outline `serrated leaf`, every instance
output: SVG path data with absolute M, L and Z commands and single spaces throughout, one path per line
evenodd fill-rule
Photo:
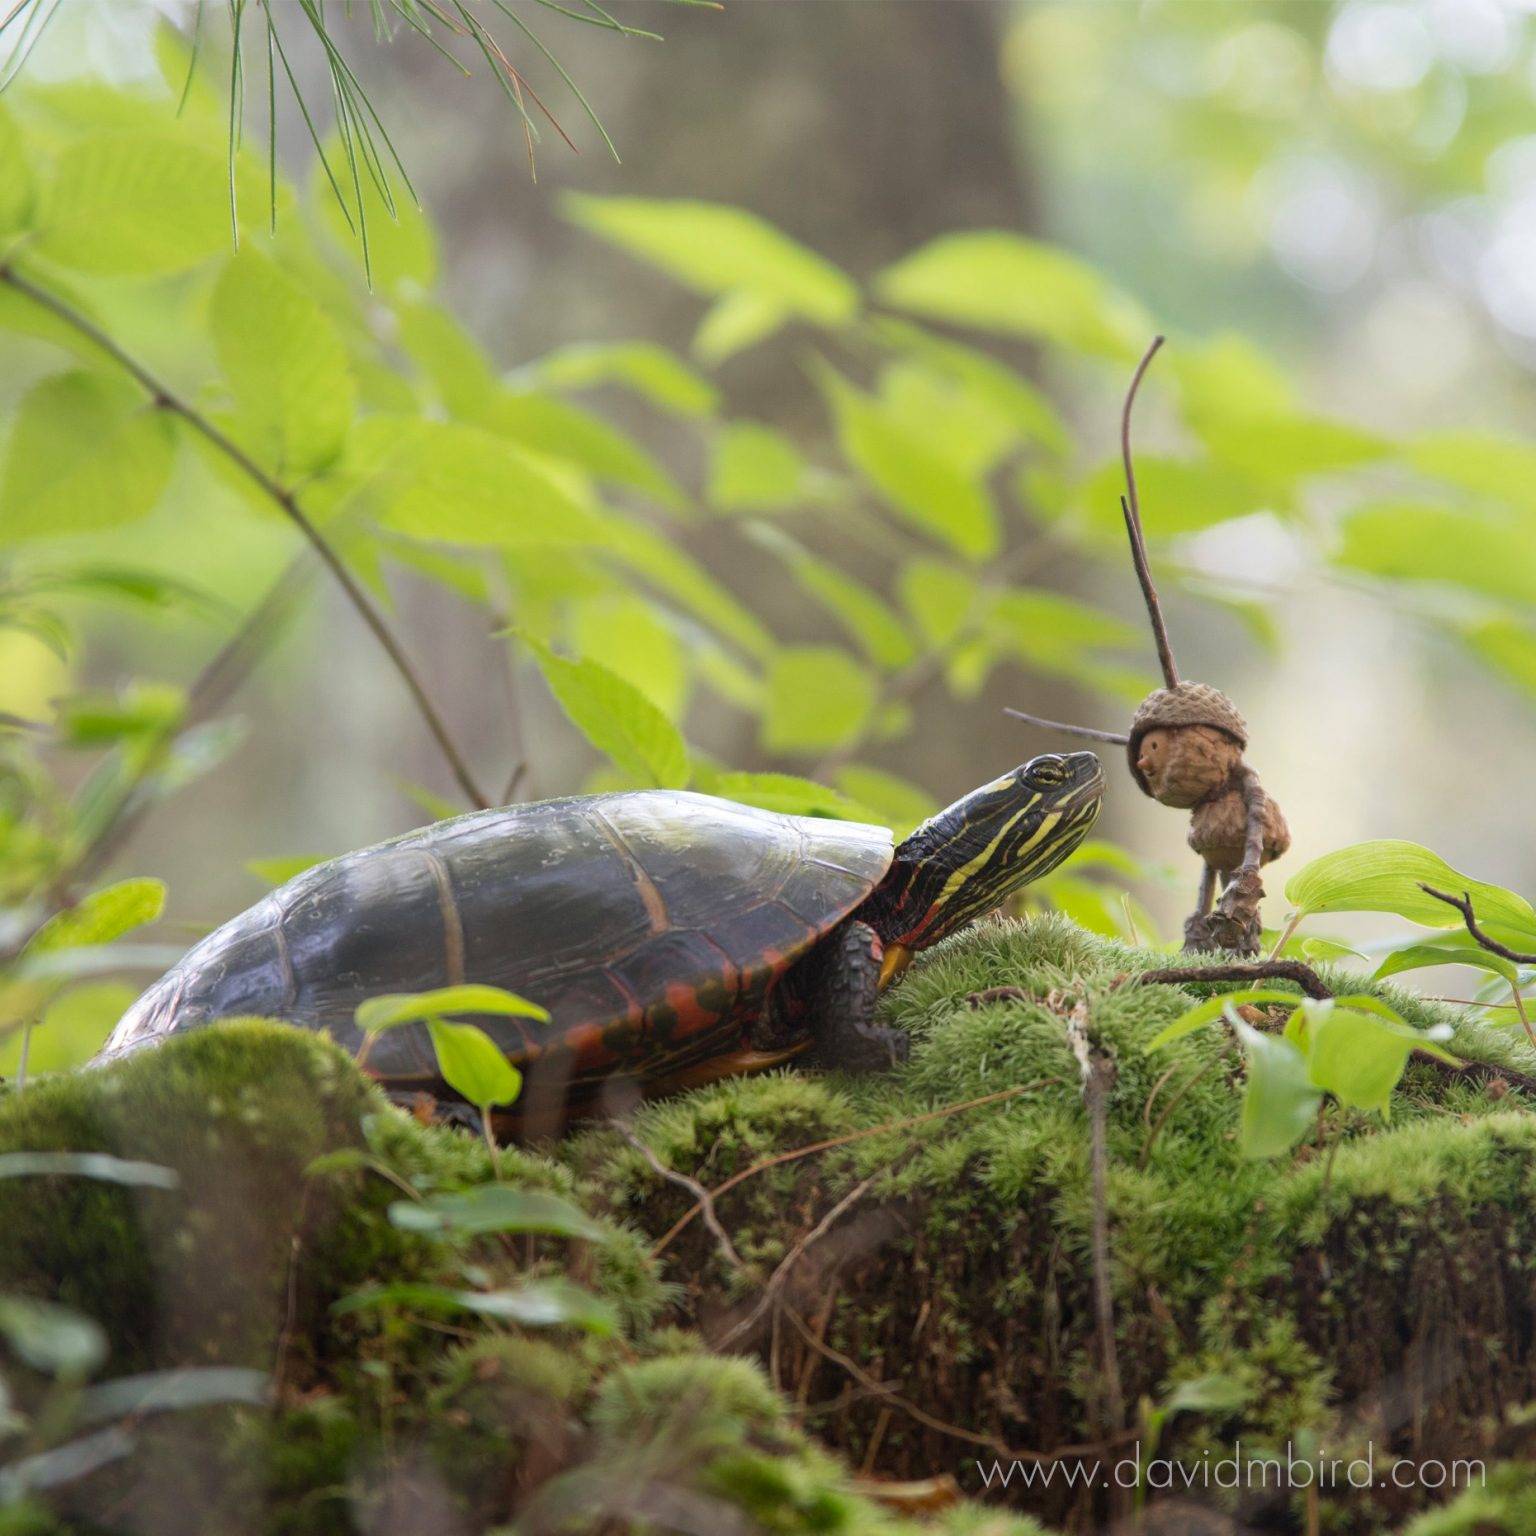
M 1501 887 L 1469 879 L 1425 847 L 1406 841 L 1380 840 L 1351 845 L 1315 859 L 1291 876 L 1285 888 L 1286 900 L 1304 914 L 1343 911 L 1388 912 L 1431 928 L 1462 927 L 1462 918 L 1454 908 L 1427 895 L 1420 887 L 1423 883 L 1454 896 L 1470 895 L 1482 927 L 1513 947 L 1536 948 L 1536 912 L 1525 898 Z
M 835 266 L 752 213 L 726 205 L 688 200 L 670 201 L 569 194 L 562 207 L 575 222 L 635 255 L 656 265 L 690 287 L 710 295 L 744 293 L 771 300 L 788 312 L 820 324 L 837 325 L 853 317 L 859 306 L 858 288 Z
M 506 1183 L 482 1184 L 463 1191 L 431 1195 L 419 1201 L 395 1201 L 389 1208 L 390 1221 L 400 1229 L 420 1233 L 455 1233 L 469 1235 L 499 1233 L 556 1235 L 604 1244 L 610 1237 L 608 1230 L 571 1202 L 551 1192 L 518 1188 Z
M 1069 252 L 1001 230 L 944 235 L 887 268 L 876 280 L 876 292 L 885 303 L 931 318 L 1005 333 L 1036 337 L 1086 352 L 1123 359 L 1138 354 L 1155 329 L 1140 308 L 1109 285 L 1098 273 Z
M 367 512 L 390 529 L 418 538 L 473 545 L 576 544 L 596 542 L 603 537 L 604 525 L 545 461 L 490 432 L 464 425 L 407 418 L 370 417 L 360 423 L 349 446 L 348 461 L 353 484 L 336 513 Z
M 714 441 L 706 496 L 712 506 L 725 511 L 774 511 L 792 507 L 806 499 L 806 465 L 798 450 L 785 436 L 770 428 L 750 421 L 738 421 L 725 424 Z
M 558 656 L 541 641 L 526 634 L 521 637 L 534 656 L 552 693 L 570 720 L 594 746 L 638 782 L 661 788 L 683 788 L 690 775 L 689 755 L 684 740 L 672 722 L 634 686 L 591 659 L 572 660 Z
M 521 1092 L 523 1077 L 485 1031 L 474 1025 L 453 1023 L 440 1018 L 428 1018 L 427 1027 L 439 1069 L 444 1081 L 467 1101 L 477 1106 L 507 1105 L 515 1101 Z
M 504 1017 L 526 1017 L 547 1022 L 550 1016 L 545 1008 L 505 989 L 483 984 L 459 984 L 410 994 L 382 994 L 365 1000 L 355 1009 L 355 1023 L 365 1033 L 374 1033 L 384 1029 L 461 1015 L 484 1015 Z
M 92 531 L 135 520 L 155 507 L 168 481 L 174 456 L 170 423 L 127 382 L 79 370 L 45 379 L 24 396 L 15 415 L 0 476 L 0 543 L 33 536 Z
M 653 342 L 635 342 L 571 344 L 547 355 L 531 367 L 534 376 L 551 388 L 578 390 L 612 382 L 628 388 L 660 408 L 688 417 L 705 417 L 717 410 L 719 397 L 715 386 L 667 349 Z
M 142 877 L 119 882 L 92 893 L 50 919 L 29 940 L 24 955 L 29 959 L 48 952 L 109 944 L 134 929 L 156 921 L 163 910 L 166 893 L 165 883 L 157 879 Z
M 254 447 L 261 462 L 286 477 L 302 477 L 329 464 L 339 453 L 355 413 L 355 386 L 340 332 L 308 293 L 268 259 L 249 247 L 228 261 L 210 297 L 209 327 L 221 368 L 235 398 L 242 437 Z
M 1247 1079 L 1243 1101 L 1240 1144 L 1243 1155 L 1254 1159 L 1276 1157 L 1291 1149 L 1311 1128 L 1323 1095 L 1309 1080 L 1307 1063 L 1301 1052 L 1288 1040 L 1267 1035 L 1238 1020 L 1233 1025 L 1247 1058 Z
M 59 155 L 45 191 L 32 249 L 62 267 L 102 276 L 156 276 L 185 271 L 226 248 L 230 237 L 226 164 L 222 155 L 191 141 L 186 133 L 134 131 L 96 134 L 69 142 Z
M 870 672 L 845 651 L 823 646 L 784 647 L 769 661 L 762 730 L 763 746 L 774 753 L 818 753 L 849 746 L 861 739 L 872 718 L 877 700 L 876 681 Z
M 816 372 L 830 406 L 842 454 L 893 510 L 916 528 L 971 559 L 982 559 L 996 551 L 999 539 L 997 512 L 987 491 L 980 481 L 930 444 L 914 437 L 906 426 L 824 364 Z

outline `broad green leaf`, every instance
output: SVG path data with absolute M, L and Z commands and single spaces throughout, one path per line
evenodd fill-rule
M 1157 366 L 1171 371 L 1177 382 L 1185 417 L 1197 430 L 1238 419 L 1257 417 L 1284 417 L 1294 412 L 1296 402 L 1293 388 L 1278 364 L 1241 333 L 1223 331 L 1201 342 L 1181 337 Z
M 1530 693 L 1536 694 L 1536 629 L 1514 618 L 1498 618 L 1469 624 L 1461 630 L 1462 638 L 1474 651 L 1508 681 Z
M 210 299 L 209 327 L 223 373 L 236 400 L 241 435 L 252 445 L 261 461 L 285 477 L 302 477 L 325 466 L 339 454 L 355 411 L 355 387 L 340 332 L 308 293 L 268 259 L 249 247 L 228 261 Z
M 396 1201 L 389 1206 L 389 1219 L 399 1229 L 420 1233 L 476 1235 L 497 1233 L 556 1235 L 599 1243 L 608 1242 L 611 1233 L 572 1202 L 548 1191 L 523 1189 L 501 1182 L 478 1185 L 464 1191 L 433 1194 L 419 1201 Z
M 836 790 L 798 776 L 779 773 L 725 772 L 709 771 L 698 775 L 696 787 L 704 792 L 747 805 L 791 815 L 822 817 L 878 825 L 883 821 L 879 813 Z
M 964 630 L 973 629 L 983 622 L 991 606 L 992 597 L 969 570 L 956 567 L 935 559 L 919 558 L 905 562 L 898 575 L 897 584 L 902 604 L 917 624 L 930 649 L 940 650 L 955 640 Z
M 604 534 L 604 548 L 643 581 L 659 589 L 720 636 L 726 638 L 754 659 L 763 660 L 776 650 L 776 642 L 755 615 L 700 564 L 680 548 L 678 543 L 638 522 L 610 522 Z
M 53 1303 L 16 1295 L 0 1295 L 0 1331 L 13 1353 L 31 1367 L 57 1377 L 79 1379 L 89 1375 L 107 1357 L 108 1345 L 105 1333 L 94 1320 L 68 1308 Z
M 53 998 L 32 1030 L 27 1052 L 29 1077 L 71 1070 L 89 1062 L 105 1042 L 113 1028 L 137 996 L 140 988 L 114 980 L 71 985 Z M 23 970 L 27 992 L 40 988 L 44 996 L 57 990 L 56 982 L 66 977 L 46 975 L 49 954 L 56 961 L 114 956 L 116 965 L 122 966 L 124 946 L 98 946 L 85 950 L 75 949 L 47 952 L 43 957 L 33 956 Z M 12 1078 L 19 1068 L 22 1041 L 18 1030 L 0 1039 L 0 1076 Z M 0 1019 L 9 1010 L 0 1004 Z
M 882 369 L 879 381 L 879 406 L 892 422 L 956 466 L 966 476 L 983 480 L 1022 439 L 1012 417 L 972 394 L 963 384 L 917 360 L 902 359 Z
M 230 237 L 227 168 L 223 154 L 192 142 L 185 132 L 116 132 L 88 136 L 68 143 L 58 156 L 52 178 L 46 185 L 32 250 L 62 267 L 101 276 L 156 276 L 185 271 L 228 247 Z
M 962 397 L 970 409 L 985 413 L 995 421 L 1006 422 L 1012 433 L 1022 440 L 1037 443 L 1054 454 L 1066 454 L 1072 441 L 1058 412 L 1041 390 L 1004 364 L 978 350 L 937 335 L 911 322 L 885 317 L 876 326 L 881 338 L 901 351 L 921 360 L 927 369 L 960 387 Z
M 688 697 L 689 655 L 675 629 L 654 603 L 628 592 L 574 599 L 567 609 L 567 634 L 573 652 L 597 662 L 635 687 L 670 719 L 680 720 Z
M 373 417 L 361 422 L 348 451 L 354 483 L 337 512 L 368 512 L 391 529 L 419 538 L 474 545 L 579 544 L 601 540 L 604 526 L 545 460 L 482 428 L 416 419 Z
M 875 813 L 871 819 L 877 823 L 890 825 L 899 835 L 904 835 L 939 810 L 938 803 L 926 790 L 894 774 L 862 764 L 849 764 L 839 769 L 834 777 L 837 787 L 859 804 L 868 805 Z
M 136 928 L 156 921 L 162 913 L 166 894 L 165 883 L 157 879 L 141 877 L 125 880 L 98 890 L 53 917 L 38 930 L 28 942 L 25 953 L 28 958 L 48 952 L 107 944 Z
M 797 584 L 813 597 L 836 621 L 873 664 L 886 670 L 896 670 L 912 660 L 916 651 L 902 621 L 880 597 L 836 567 L 815 556 L 779 528 L 758 524 L 748 529 L 755 542 L 785 561 Z
M 506 1105 L 515 1101 L 522 1089 L 522 1076 L 485 1031 L 474 1025 L 453 1023 L 440 1018 L 428 1018 L 427 1025 L 440 1073 L 449 1087 L 476 1106 Z
M 173 1189 L 179 1185 L 179 1177 L 174 1170 L 155 1163 L 122 1159 L 108 1154 L 89 1152 L 24 1152 L 0 1153 L 0 1178 L 47 1176 L 71 1176 L 128 1186 Z
M 1536 510 L 1536 446 L 1513 437 L 1475 430 L 1423 435 L 1409 440 L 1405 448 L 1406 461 L 1420 473 L 1464 488 L 1490 500 L 1510 502 L 1529 510 Z
M 861 739 L 872 718 L 877 698 L 874 676 L 845 651 L 823 646 L 803 646 L 782 648 L 769 662 L 762 732 L 763 747 L 774 753 L 817 753 L 848 746 Z
M 577 223 L 635 255 L 654 264 L 697 291 L 716 296 L 742 292 L 775 302 L 789 313 L 820 324 L 838 325 L 852 318 L 859 306 L 858 288 L 833 265 L 750 212 L 730 206 L 686 200 L 668 201 L 572 194 L 563 199 L 564 211 Z
M 547 355 L 532 366 L 531 372 L 543 384 L 556 389 L 582 389 L 608 383 L 621 384 L 661 408 L 688 417 L 708 417 L 718 408 L 719 398 L 715 386 L 667 349 L 653 342 L 635 342 L 571 344 Z
M 270 886 L 280 886 L 325 860 L 329 856 L 318 854 L 309 854 L 251 860 L 246 861 L 246 869 Z
M 550 1016 L 543 1007 L 502 988 L 481 984 L 461 984 L 410 994 L 384 994 L 365 1000 L 355 1010 L 355 1022 L 365 1034 L 409 1024 L 466 1015 L 484 1015 L 504 1017 L 526 1017 L 547 1022 Z
M 529 1283 L 514 1289 L 487 1292 L 457 1289 L 420 1282 L 404 1282 L 368 1287 L 334 1303 L 331 1310 L 341 1313 L 388 1305 L 446 1314 L 461 1310 L 530 1327 L 570 1325 L 603 1337 L 617 1329 L 617 1314 L 610 1303 L 559 1277 Z
M 141 518 L 156 505 L 169 480 L 173 458 L 172 426 L 135 387 L 122 380 L 85 372 L 71 372 L 42 380 L 22 400 L 15 413 L 0 479 L 0 544 L 26 537 L 98 530 Z
M 1383 577 L 1454 584 L 1475 592 L 1528 605 L 1536 601 L 1536 540 L 1529 515 L 1503 510 L 1475 510 L 1421 503 L 1396 502 L 1367 505 L 1351 513 L 1343 524 L 1341 544 L 1334 558 L 1339 564 Z
M 670 509 L 685 508 L 688 499 L 650 455 L 622 433 L 594 415 L 558 398 L 532 393 L 517 393 L 503 388 L 488 400 L 480 418 L 480 424 L 536 453 L 570 462 L 602 481 L 639 489 Z
M 1244 1093 L 1241 1126 L 1241 1151 L 1248 1158 L 1278 1157 L 1296 1144 L 1312 1126 L 1323 1096 L 1310 1081 L 1306 1059 L 1290 1041 L 1265 1034 L 1238 1020 L 1233 1026 L 1243 1046 L 1247 1062 L 1247 1080 Z
M 267 1401 L 271 1378 L 263 1371 L 248 1368 L 215 1366 L 211 1367 L 187 1367 L 122 1376 L 92 1387 L 81 1395 L 78 1411 L 80 1422 L 97 1423 L 150 1413 L 187 1410 L 215 1404 L 240 1403 L 261 1404 Z
M 1036 668 L 1076 674 L 1084 654 L 1097 649 L 1135 647 L 1145 642 L 1142 631 L 1119 617 L 1074 598 L 1043 589 L 1012 588 L 995 596 L 986 617 L 987 634 Z
M 395 306 L 401 347 L 426 375 L 450 416 L 474 420 L 501 386 L 488 357 L 460 321 L 445 306 L 429 301 L 399 300 Z
M 34 211 L 35 187 L 28 154 L 22 134 L 11 114 L 0 106 L 0 236 L 9 236 L 27 227 Z
M 714 442 L 706 497 L 712 506 L 725 511 L 774 511 L 794 507 L 806 499 L 806 465 L 798 450 L 786 437 L 770 428 L 753 422 L 739 421 L 724 424 Z
M 1122 359 L 1138 354 L 1155 329 L 1141 310 L 1086 264 L 1063 250 L 1003 231 L 980 231 L 943 236 L 904 258 L 878 276 L 875 290 L 883 302 L 933 319 L 1051 341 L 1085 352 Z
M 1146 536 L 1150 540 L 1175 537 L 1260 511 L 1287 512 L 1290 500 L 1248 473 L 1209 459 L 1183 459 L 1138 452 L 1135 463 L 1138 493 Z M 1125 539 L 1120 499 L 1124 489 L 1124 471 L 1118 458 L 1104 461 L 1079 487 L 1075 497 L 1078 514 L 1087 526 L 1123 550 Z
M 1388 954 L 1372 974 L 1373 981 L 1410 971 L 1449 965 L 1468 966 L 1496 973 L 1513 984 L 1518 978 L 1518 968 L 1513 962 L 1470 943 L 1449 942 L 1442 944 L 1412 944 Z
M 410 293 L 431 288 L 437 272 L 436 240 L 430 220 L 395 176 L 392 183 L 393 210 L 388 206 L 358 153 L 358 189 L 352 182 L 344 149 L 334 136 L 326 142 L 325 154 L 346 206 L 344 213 L 323 167 L 317 161 L 309 183 L 309 201 L 338 243 L 364 261 L 373 288 L 385 293 Z
M 1158 1033 L 1145 1048 L 1149 1053 L 1173 1043 L 1223 1017 L 1230 1017 L 1228 1009 L 1247 1004 L 1261 1005 L 1280 1004 L 1296 1007 L 1301 1000 L 1297 993 L 1262 987 L 1233 990 L 1208 998 L 1196 1004 Z
M 1283 483 L 1301 477 L 1348 469 L 1379 460 L 1394 450 L 1391 442 L 1379 435 L 1321 417 L 1298 414 L 1274 416 L 1233 416 L 1203 425 L 1201 435 L 1214 458 L 1244 473 Z M 1138 459 L 1138 485 L 1141 466 Z
M 996 510 L 984 485 L 933 445 L 914 437 L 909 427 L 823 364 L 816 373 L 832 410 L 840 447 L 846 460 L 861 473 L 894 511 L 926 534 L 971 559 L 981 559 L 995 553 L 1000 537 Z
M 1536 948 L 1536 912 L 1525 898 L 1503 888 L 1467 878 L 1425 847 L 1407 841 L 1381 840 L 1352 845 L 1315 859 L 1291 876 L 1285 888 L 1286 900 L 1304 914 L 1341 911 L 1388 912 L 1431 928 L 1462 927 L 1462 918 L 1454 908 L 1427 895 L 1420 887 L 1422 882 L 1454 896 L 1469 895 L 1482 926 L 1514 947 Z
M 633 685 L 591 659 L 570 660 L 557 655 L 541 641 L 527 634 L 520 636 L 533 654 L 552 693 L 570 720 L 594 746 L 637 782 L 662 788 L 682 788 L 690 777 L 689 755 L 683 738 L 671 721 Z
M 740 290 L 726 294 L 714 303 L 702 318 L 692 341 L 693 354 L 708 366 L 718 366 L 733 356 L 767 339 L 781 329 L 790 317 L 790 312 L 778 299 L 753 291 Z
M 1308 1071 L 1311 1082 L 1348 1107 L 1388 1114 L 1390 1098 L 1417 1043 L 1410 1033 L 1392 1029 L 1378 1017 L 1336 1005 L 1311 1022 Z

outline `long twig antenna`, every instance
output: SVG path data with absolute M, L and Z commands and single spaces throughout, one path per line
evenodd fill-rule
M 1152 341 L 1136 368 L 1124 401 L 1121 424 L 1121 448 L 1128 495 L 1121 498 L 1121 506 L 1129 539 L 1133 562 L 1144 597 L 1161 667 L 1167 687 L 1178 687 L 1179 677 L 1157 593 L 1152 578 L 1143 534 L 1131 445 L 1131 421 L 1133 405 L 1143 377 L 1165 338 L 1158 334 Z

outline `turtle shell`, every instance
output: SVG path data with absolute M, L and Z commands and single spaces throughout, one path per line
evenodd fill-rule
M 1127 753 L 1130 773 L 1144 793 L 1151 793 L 1137 765 L 1142 738 L 1152 729 L 1200 724 L 1219 729 L 1234 739 L 1241 750 L 1247 747 L 1247 728 L 1245 720 L 1231 699 L 1220 690 L 1208 684 L 1182 680 L 1172 688 L 1158 689 L 1145 698 L 1134 713 L 1128 734 Z
M 470 1015 L 512 1060 L 525 1068 L 541 1061 L 574 1081 L 627 1072 L 653 1080 L 739 1048 L 770 987 L 792 962 L 864 900 L 892 863 L 892 835 L 887 828 L 767 812 L 694 792 L 648 791 L 554 800 L 458 817 L 311 868 L 200 942 L 123 1017 L 102 1051 L 108 1057 L 230 1015 L 265 1015 L 326 1032 L 354 1053 L 363 1043 L 353 1012 L 368 997 L 472 982 L 507 988 L 549 1010 L 550 1022 Z M 418 1024 L 383 1031 L 369 1048 L 368 1069 L 391 1086 L 433 1086 L 438 1074 L 427 1028 Z

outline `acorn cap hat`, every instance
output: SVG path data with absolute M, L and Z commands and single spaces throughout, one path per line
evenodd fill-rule
M 1172 688 L 1159 689 L 1148 696 L 1137 709 L 1130 725 L 1127 749 L 1130 772 L 1143 792 L 1150 795 L 1150 790 L 1137 765 L 1141 740 L 1147 732 L 1157 728 L 1193 725 L 1206 725 L 1222 731 L 1236 741 L 1240 749 L 1247 749 L 1247 723 L 1229 697 L 1214 687 L 1200 682 L 1182 681 Z

